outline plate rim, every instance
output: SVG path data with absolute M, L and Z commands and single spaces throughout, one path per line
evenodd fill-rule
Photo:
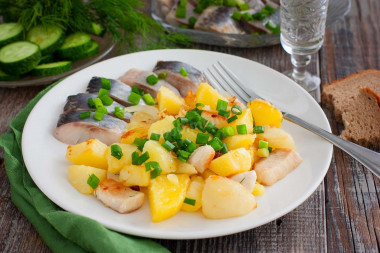
M 329 168 L 331 162 L 333 151 L 333 144 L 328 144 L 328 158 L 324 160 L 324 170 L 318 179 L 313 181 L 313 186 L 308 187 L 308 191 L 295 201 L 287 205 L 284 209 L 279 212 L 277 211 L 268 216 L 264 219 L 253 226 L 251 225 L 240 226 L 233 229 L 229 228 L 228 232 L 219 231 L 215 231 L 211 234 L 200 232 L 191 235 L 183 234 L 177 231 L 176 234 L 168 235 L 159 235 L 156 233 L 148 231 L 127 231 L 101 221 L 96 221 L 108 228 L 122 233 L 151 238 L 160 239 L 173 239 L 177 240 L 188 239 L 196 239 L 209 238 L 229 235 L 255 228 L 268 223 L 290 212 L 300 205 L 312 195 L 323 180 Z M 27 168 L 28 172 L 39 189 L 53 202 L 64 210 L 81 215 L 76 210 L 59 203 L 55 196 L 52 197 L 45 193 L 44 188 L 37 183 L 38 179 L 36 180 L 34 172 L 31 172 L 28 166 L 29 161 L 25 160 L 24 153 L 27 144 L 25 144 L 27 138 L 24 138 L 31 120 L 37 111 L 38 105 L 44 98 L 48 94 L 65 83 L 61 82 L 46 93 L 34 107 L 30 113 L 25 123 L 24 130 L 22 134 L 22 150 L 26 168 Z M 129 57 L 130 55 L 151 53 L 152 52 L 157 53 L 171 51 L 181 52 L 185 51 L 219 55 L 227 57 L 238 58 L 241 60 L 251 62 L 276 73 L 277 74 L 282 74 L 275 70 L 258 62 L 252 61 L 252 60 L 237 56 L 228 54 L 204 50 L 192 49 L 162 49 L 160 50 L 155 50 L 132 53 L 111 58 L 101 62 L 103 64 L 108 61 L 112 61 L 116 58 Z M 306 91 L 302 90 L 303 93 L 317 105 L 318 110 L 323 118 L 323 122 L 320 124 L 326 124 L 322 128 L 331 133 L 331 128 L 327 118 L 321 107 L 318 104 Z M 86 70 L 84 69 L 69 76 L 75 75 L 80 72 Z M 294 85 L 298 87 L 296 83 L 292 81 Z M 93 219 L 87 216 L 82 216 L 91 219 Z M 288 77 L 283 75 L 284 79 Z

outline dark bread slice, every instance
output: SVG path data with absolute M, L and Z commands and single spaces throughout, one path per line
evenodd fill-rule
M 345 109 L 345 110 L 342 114 L 342 118 L 345 128 L 341 135 L 344 138 L 348 140 L 356 143 L 363 146 L 367 146 L 380 147 L 380 98 L 374 91 L 367 87 L 361 87 L 358 94 Z
M 323 90 L 321 96 L 321 101 L 324 106 L 328 109 L 333 112 L 335 118 L 338 122 L 343 123 L 342 119 L 342 115 L 347 109 L 347 108 L 358 95 L 361 87 L 367 87 L 380 96 L 380 70 L 362 70 L 364 71 L 357 72 L 335 81 L 329 84 L 323 86 Z

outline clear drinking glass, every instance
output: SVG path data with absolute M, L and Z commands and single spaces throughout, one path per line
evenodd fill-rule
M 284 73 L 291 78 L 310 93 L 318 92 L 318 97 L 313 96 L 319 100 L 319 94 L 320 78 L 306 71 L 306 67 L 310 63 L 311 55 L 317 52 L 322 46 L 324 39 L 328 2 L 328 0 L 281 0 L 281 44 L 285 51 L 291 55 L 291 61 L 293 65 L 293 69 Z

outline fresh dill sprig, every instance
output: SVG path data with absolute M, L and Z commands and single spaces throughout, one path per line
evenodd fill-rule
M 126 46 L 129 51 L 144 50 L 174 47 L 178 45 L 189 45 L 189 38 L 183 35 L 179 34 L 170 33 L 163 27 L 142 11 L 144 4 L 144 0 L 90 0 L 86 1 L 78 0 L 0 0 L 0 14 L 5 22 L 19 22 L 28 30 L 37 25 L 57 25 L 69 32 L 82 31 L 90 32 L 92 28 L 92 22 L 101 25 L 108 33 L 112 34 L 113 40 L 121 45 Z

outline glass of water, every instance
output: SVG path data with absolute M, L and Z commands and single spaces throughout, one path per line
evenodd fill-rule
M 310 63 L 311 55 L 317 52 L 322 46 L 324 39 L 328 2 L 328 0 L 281 0 L 281 44 L 285 51 L 291 55 L 291 61 L 293 65 L 293 69 L 284 73 L 289 76 L 318 100 L 319 100 L 319 94 L 320 78 L 306 71 L 306 67 Z M 317 98 L 314 92 L 318 93 Z

